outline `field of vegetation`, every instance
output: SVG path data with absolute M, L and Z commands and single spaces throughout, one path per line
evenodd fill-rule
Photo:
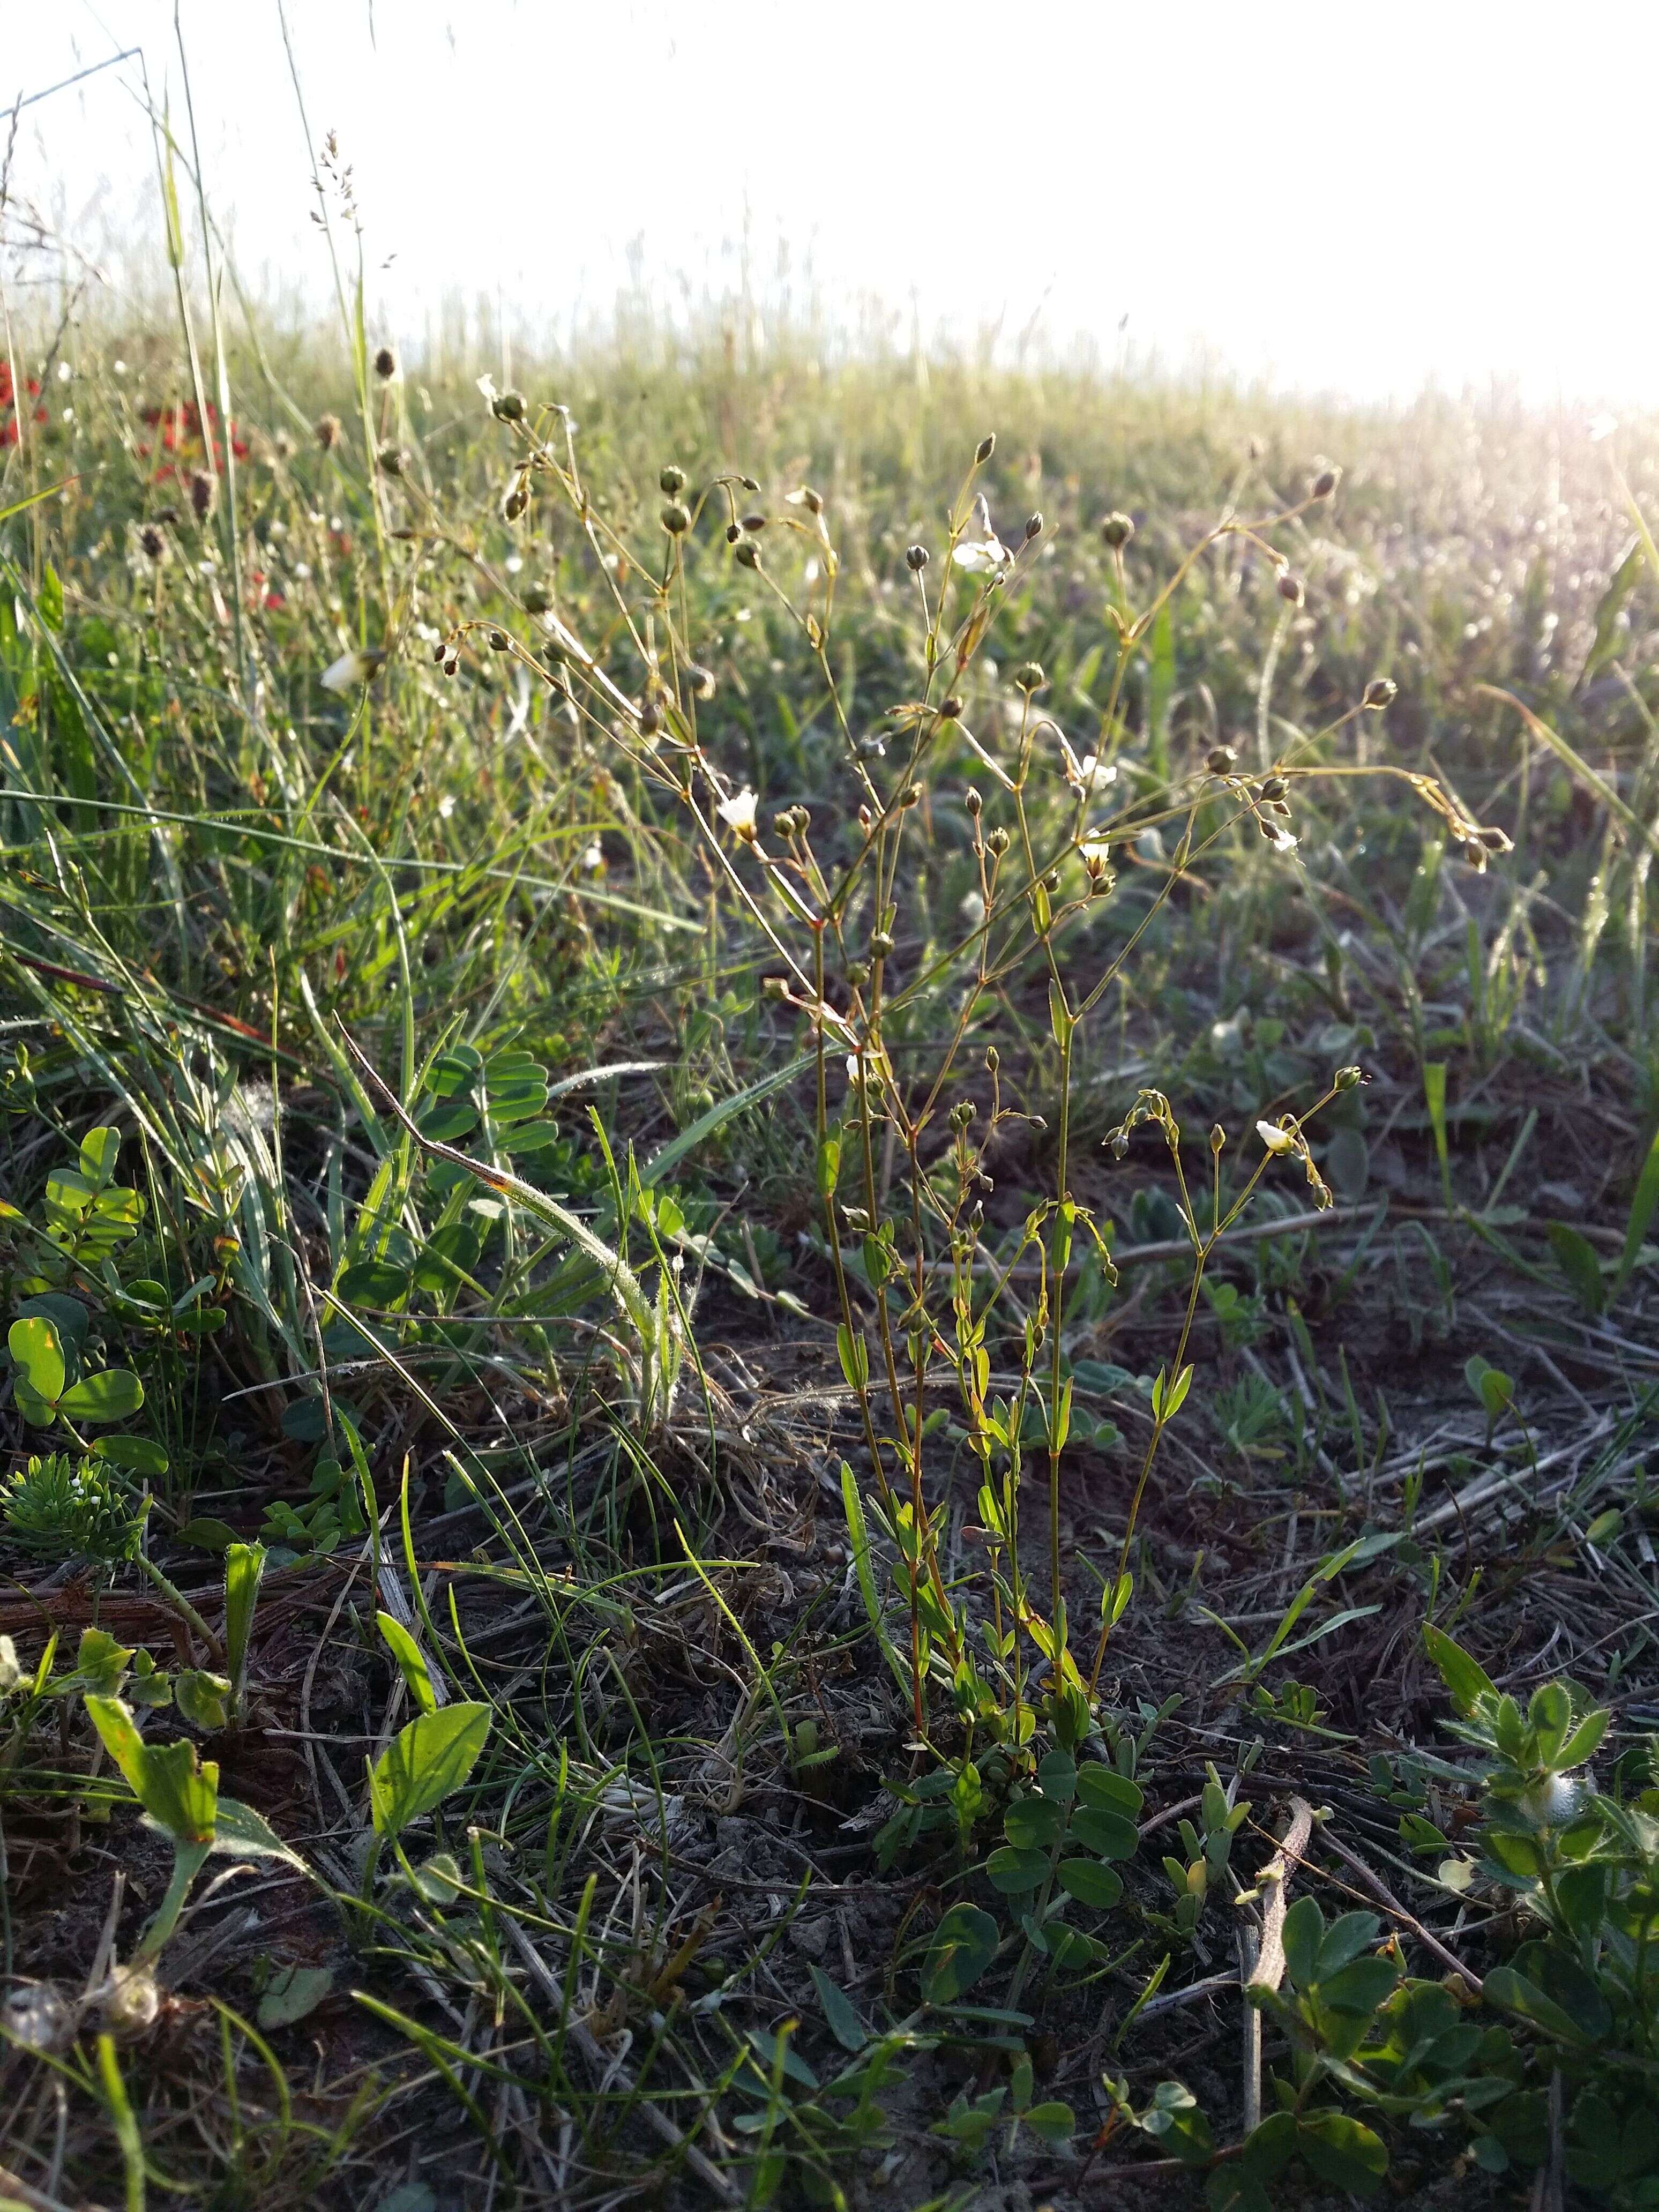
M 1196 387 L 751 348 L 737 330 L 553 361 L 410 357 L 351 306 L 344 343 L 176 303 L 118 329 L 64 318 L 13 328 L 0 421 L 0 2197 L 32 2207 L 1045 2206 L 1659 2205 L 1659 1656 L 1655 1556 L 1659 1067 L 1649 1024 L 1649 872 L 1659 819 L 1659 440 L 1445 401 L 1376 416 Z

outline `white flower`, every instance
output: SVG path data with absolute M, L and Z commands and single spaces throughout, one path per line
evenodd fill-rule
M 580 857 L 580 865 L 584 870 L 592 872 L 602 870 L 605 865 L 602 846 L 597 838 L 589 842 L 584 849 Z
M 956 546 L 951 556 L 956 565 L 971 573 L 998 574 L 1010 563 L 1013 556 L 996 536 L 983 494 L 975 496 L 974 516 L 974 535 L 965 536 Z
M 741 792 L 720 802 L 717 811 L 719 818 L 734 831 L 735 836 L 745 842 L 753 842 L 757 837 L 757 794 L 746 786 Z
M 384 653 L 354 648 L 342 654 L 324 672 L 319 679 L 323 688 L 338 693 L 343 693 L 368 682 L 378 673 L 386 659 Z
M 124 377 L 127 373 L 127 366 L 125 360 L 118 357 L 112 363 L 112 373 L 118 377 Z
M 1272 830 L 1271 842 L 1273 850 L 1282 854 L 1288 854 L 1297 850 L 1299 841 L 1296 836 L 1280 827 L 1274 826 Z
M 1276 1156 L 1293 1155 L 1297 1148 L 1295 1134 L 1278 1125 L 1260 1120 L 1256 1125 L 1258 1133 L 1269 1152 Z
M 1067 782 L 1079 797 L 1086 801 L 1097 796 L 1116 780 L 1117 771 L 1116 763 L 1104 760 L 1093 752 L 1079 758 L 1062 735 L 1061 743 L 1064 770 Z
M 438 811 L 441 818 L 447 820 L 452 817 L 455 811 L 456 800 L 453 793 L 445 793 L 440 799 L 438 805 Z
M 1590 442 L 1601 443 L 1618 429 L 1617 419 L 1608 414 L 1603 413 L 1594 417 L 1586 426 Z
M 476 379 L 476 387 L 483 397 L 487 406 L 493 411 L 495 402 L 499 395 L 492 376 L 486 373 Z
M 66 361 L 60 361 L 57 371 L 58 380 L 61 383 L 67 383 L 70 381 L 73 374 L 71 365 Z

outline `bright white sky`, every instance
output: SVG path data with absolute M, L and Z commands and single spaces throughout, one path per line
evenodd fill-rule
M 783 252 L 797 297 L 811 289 L 851 329 L 870 297 L 962 337 L 996 323 L 1009 349 L 1036 316 L 1050 349 L 1087 333 L 1105 353 L 1188 366 L 1196 346 L 1245 375 L 1375 397 L 1500 380 L 1539 400 L 1659 404 L 1653 100 L 1659 74 L 1659 5 L 1636 0 L 288 0 L 313 133 L 335 130 L 355 171 L 381 306 L 374 326 L 414 341 L 444 295 L 508 296 L 529 333 L 604 314 L 636 264 L 654 295 L 695 298 L 736 286 L 745 234 L 756 290 L 775 295 Z M 310 215 L 309 158 L 283 56 L 276 0 L 180 0 L 209 191 L 255 289 L 323 288 L 327 269 Z M 153 155 L 127 64 L 24 111 L 13 177 L 94 247 L 155 215 Z M 153 85 L 184 118 L 172 7 L 155 0 L 0 0 L 0 95 L 30 94 L 125 45 L 143 44 Z

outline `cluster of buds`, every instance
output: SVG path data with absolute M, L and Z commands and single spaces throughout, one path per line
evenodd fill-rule
M 459 663 L 458 642 L 453 635 L 440 640 L 434 647 L 433 659 L 447 678 L 453 678 L 458 673 Z
M 1276 1122 L 1257 1121 L 1257 1132 L 1270 1155 L 1301 1160 L 1316 1207 L 1322 1211 L 1333 1205 L 1333 1194 L 1319 1172 L 1298 1121 L 1287 1114 Z M 1340 1074 L 1352 1073 L 1358 1081 L 1360 1072 L 1343 1070 Z
M 775 833 L 787 842 L 792 843 L 799 839 L 804 839 L 810 829 L 811 817 L 808 808 L 803 804 L 797 804 L 777 812 L 773 818 L 773 828 Z
M 1108 1133 L 1102 1142 L 1117 1160 L 1127 1156 L 1131 1135 L 1140 1127 L 1153 1123 L 1162 1130 L 1171 1154 L 1178 1150 L 1180 1136 L 1179 1127 L 1167 1097 L 1157 1089 L 1141 1089 L 1129 1111 L 1121 1122 Z

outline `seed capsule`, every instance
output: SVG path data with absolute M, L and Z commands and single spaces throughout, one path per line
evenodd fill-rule
M 661 510 L 660 520 L 665 530 L 673 536 L 683 534 L 690 526 L 690 516 L 688 509 L 678 501 L 671 500 Z
M 919 544 L 914 544 L 907 549 L 905 558 L 907 565 L 912 573 L 918 574 L 927 565 L 930 557 L 926 547 Z
M 1101 533 L 1105 544 L 1113 550 L 1121 550 L 1134 535 L 1135 526 L 1132 517 L 1120 511 L 1114 511 L 1104 518 L 1101 525 Z
M 684 488 L 686 479 L 684 471 L 672 464 L 663 467 L 659 473 L 659 489 L 670 499 L 677 498 Z
M 1276 584 L 1276 589 L 1279 597 L 1292 606 L 1300 607 L 1304 602 L 1304 589 L 1302 580 L 1287 568 L 1279 572 Z
M 980 442 L 976 449 L 975 464 L 981 465 L 988 461 L 994 453 L 995 447 L 995 433 L 987 434 Z
M 1373 678 L 1367 684 L 1363 697 L 1363 704 L 1365 708 L 1373 711 L 1381 711 L 1391 704 L 1397 695 L 1397 685 L 1392 678 L 1378 677 Z
M 1212 773 L 1220 775 L 1230 774 L 1237 768 L 1237 756 L 1234 747 L 1223 743 L 1212 749 L 1206 757 L 1206 764 Z

